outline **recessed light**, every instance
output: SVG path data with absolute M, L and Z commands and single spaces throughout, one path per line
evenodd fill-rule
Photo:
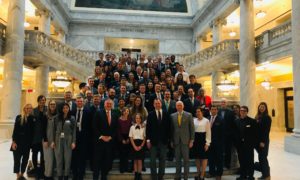
M 230 38 L 231 37 L 235 37 L 236 36 L 236 32 L 232 31 L 229 33 Z
M 261 9 L 257 14 L 256 12 L 256 17 L 259 18 L 264 18 L 266 16 L 266 12 L 265 11 L 261 11 Z

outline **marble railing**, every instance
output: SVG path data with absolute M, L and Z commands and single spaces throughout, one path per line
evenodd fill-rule
M 106 54 L 108 53 L 115 54 L 117 58 L 121 56 L 122 56 L 122 52 L 105 51 L 95 51 L 84 50 L 80 50 L 80 51 L 89 56 L 93 58 L 94 59 L 98 59 L 98 55 L 100 52 L 104 52 L 102 53 Z M 165 59 L 165 58 L 170 56 L 174 54 L 166 54 L 154 53 L 146 53 L 145 52 L 146 56 L 150 56 L 154 57 L 160 55 Z M 186 54 L 175 54 L 174 53 L 175 57 L 177 61 L 181 61 L 183 59 L 188 55 Z M 131 52 L 132 56 L 130 57 L 134 58 L 141 57 L 139 56 L 143 53 L 133 52 Z
M 27 31 L 26 29 L 25 34 L 25 42 L 28 42 L 35 43 L 42 48 L 45 48 L 54 51 L 54 52 L 59 54 L 64 57 L 70 59 L 76 63 L 82 65 L 87 68 L 91 68 L 93 69 L 95 61 L 95 60 L 88 56 L 84 53 L 70 46 L 52 38 L 45 34 L 41 32 L 37 31 Z
M 4 24 L 0 23 L 0 55 L 3 55 L 4 51 L 5 38 L 6 26 Z
M 286 36 L 291 36 L 291 32 L 292 28 L 291 25 L 291 21 L 288 21 L 272 29 L 268 30 L 264 32 L 260 35 L 255 38 L 255 47 L 258 48 L 265 48 L 275 43 L 278 43 L 278 39 L 282 38 L 286 39 L 288 37 Z
M 200 51 L 196 53 L 186 57 L 181 61 L 180 61 L 184 66 L 186 70 L 202 62 L 207 61 L 215 57 L 224 53 L 228 53 L 232 52 L 234 53 L 238 52 L 239 48 L 239 41 L 238 39 L 235 39 L 231 40 L 225 40 L 217 44 L 205 49 Z

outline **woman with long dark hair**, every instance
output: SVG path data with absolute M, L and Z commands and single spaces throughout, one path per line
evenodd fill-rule
M 18 180 L 19 179 L 25 179 L 24 176 L 23 176 L 27 166 L 30 150 L 31 142 L 32 144 L 33 134 L 33 121 L 35 121 L 35 117 L 32 114 L 33 109 L 31 104 L 26 104 L 23 109 L 23 111 L 22 115 L 18 115 L 16 118 L 12 136 L 12 142 L 11 149 L 9 149 L 13 152 L 14 162 L 14 172 L 16 175 Z
M 55 149 L 55 154 L 57 171 L 57 175 L 59 180 L 68 180 L 68 177 L 70 173 L 72 151 L 76 146 L 76 122 L 74 116 L 71 116 L 70 107 L 68 103 L 64 103 L 60 112 L 61 112 L 58 117 L 54 123 L 54 142 L 51 146 Z
M 258 107 L 257 114 L 255 118 L 257 120 L 259 133 L 259 141 L 257 146 L 256 147 L 257 153 L 258 151 L 259 160 L 259 164 L 262 175 L 259 179 L 270 179 L 270 170 L 269 163 L 267 158 L 269 149 L 269 144 L 270 142 L 269 135 L 271 127 L 271 123 L 272 121 L 270 116 L 268 112 L 268 108 L 266 103 L 265 102 L 261 102 Z
M 136 96 L 136 98 L 135 98 L 133 106 L 130 109 L 130 114 L 132 119 L 136 119 L 134 118 L 137 113 L 141 114 L 142 118 L 143 119 L 147 119 L 148 115 L 148 113 L 147 109 L 143 106 L 142 99 L 140 96 Z

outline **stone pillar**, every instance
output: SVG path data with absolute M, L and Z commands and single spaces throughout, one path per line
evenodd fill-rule
M 299 154 L 300 156 L 300 113 L 299 109 L 300 105 L 300 60 L 299 62 L 300 56 L 299 52 L 300 50 L 300 30 L 299 32 L 300 24 L 299 20 L 300 16 L 300 1 L 298 0 L 292 0 L 292 49 L 293 63 L 293 67 L 294 97 L 294 127 L 293 132 L 294 132 L 291 136 L 287 136 L 285 139 L 285 150 L 292 153 Z
M 39 23 L 39 31 L 40 31 L 50 36 L 50 32 L 51 20 L 51 15 L 49 11 L 47 10 L 39 10 L 38 12 L 37 10 L 37 14 L 40 16 Z
M 214 45 L 220 42 L 221 40 L 222 42 L 222 27 L 225 23 L 226 24 L 225 20 L 215 20 L 210 23 L 210 27 L 212 28 L 213 40 L 213 45 Z
M 36 96 L 43 95 L 47 97 L 48 93 L 48 89 L 49 75 L 49 66 L 47 65 L 42 65 L 36 68 L 36 85 L 35 92 Z
M 17 115 L 20 114 L 22 83 L 23 66 L 24 52 L 24 30 L 25 8 L 25 1 L 15 0 L 10 0 L 8 8 L 8 15 L 6 33 L 6 51 L 4 57 L 5 63 L 4 61 L 3 83 L 3 87 L 1 95 L 1 110 L 0 135 L 5 137 L 10 136 L 12 126 L 14 122 Z
M 214 71 L 212 74 L 212 99 L 213 101 L 217 101 L 221 99 L 220 98 L 218 95 L 220 91 L 216 84 L 222 81 L 222 76 L 224 76 L 224 73 L 221 71 Z
M 245 105 L 249 107 L 249 116 L 254 117 L 257 109 L 255 102 L 256 96 L 256 92 L 255 88 L 256 82 L 256 66 L 255 57 L 254 34 L 254 15 L 253 0 L 241 0 L 240 3 L 240 18 L 240 50 L 239 57 L 240 79 L 240 105 Z

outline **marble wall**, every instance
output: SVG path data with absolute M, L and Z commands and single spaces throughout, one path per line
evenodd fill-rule
M 69 27 L 69 33 L 67 37 L 67 43 L 74 47 L 78 49 L 94 51 L 101 51 L 105 49 L 104 44 L 104 40 L 106 37 L 142 39 L 151 39 L 159 41 L 159 53 L 176 54 L 183 54 L 192 53 L 193 49 L 192 38 L 192 28 L 175 28 L 151 27 L 129 26 L 122 26 L 95 24 L 87 24 L 71 23 Z

